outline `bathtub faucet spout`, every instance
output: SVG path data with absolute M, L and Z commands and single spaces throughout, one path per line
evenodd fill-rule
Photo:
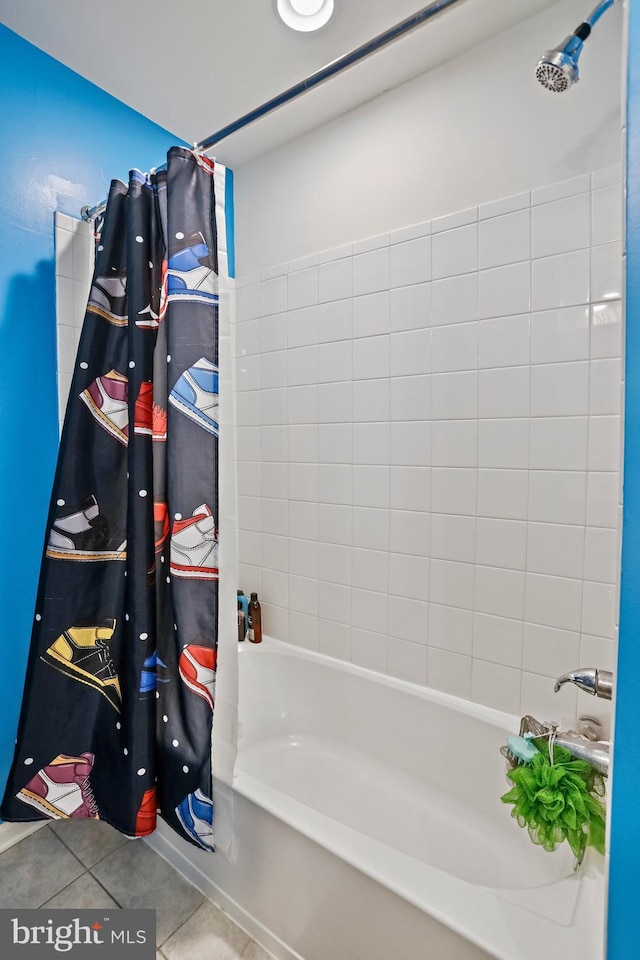
M 611 672 L 594 668 L 579 668 L 558 678 L 554 687 L 554 692 L 558 692 L 565 683 L 573 683 L 580 689 L 590 694 L 606 700 L 611 700 L 613 691 L 613 676 Z

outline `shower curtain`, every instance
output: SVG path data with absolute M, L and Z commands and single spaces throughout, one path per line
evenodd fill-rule
M 215 803 L 211 748 L 217 672 L 219 583 L 219 437 L 220 433 L 219 314 L 229 306 L 230 174 L 222 166 L 177 146 L 169 152 L 166 171 L 147 176 L 132 170 L 128 187 L 114 180 L 96 250 L 96 264 L 64 426 L 50 510 L 17 743 L 1 811 L 5 821 L 84 818 L 104 819 L 128 836 L 143 837 L 155 830 L 157 813 L 188 841 L 209 852 L 214 849 L 214 812 L 228 819 L 233 746 L 233 664 L 226 699 L 230 702 L 221 749 L 227 773 L 219 812 Z M 228 847 L 228 824 L 220 831 Z

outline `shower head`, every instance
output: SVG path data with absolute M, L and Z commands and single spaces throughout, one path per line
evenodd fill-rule
M 545 52 L 538 62 L 536 69 L 536 78 L 547 89 L 553 92 L 561 93 L 567 90 L 579 80 L 578 61 L 585 42 L 590 35 L 592 28 L 606 10 L 614 4 L 617 0 L 602 0 L 587 19 L 569 36 L 560 45 Z
M 579 80 L 578 59 L 583 47 L 583 40 L 574 34 L 565 39 L 562 44 L 545 52 L 540 59 L 536 68 L 536 78 L 547 89 L 553 92 L 561 93 L 568 89 Z

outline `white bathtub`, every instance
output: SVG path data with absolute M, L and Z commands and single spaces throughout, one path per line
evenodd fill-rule
M 238 856 L 234 866 L 196 854 L 195 867 L 215 885 L 207 891 L 279 957 L 303 956 L 306 960 L 405 960 L 478 960 L 487 955 L 507 960 L 557 960 L 599 960 L 603 957 L 604 861 L 595 854 L 575 876 L 569 850 L 550 855 L 533 846 L 498 798 L 508 787 L 499 750 L 508 732 L 517 731 L 518 718 L 267 639 L 261 646 L 245 644 L 240 649 L 241 736 L 235 785 Z

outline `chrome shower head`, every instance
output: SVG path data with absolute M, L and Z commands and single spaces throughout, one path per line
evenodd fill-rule
M 536 78 L 547 89 L 553 92 L 561 93 L 568 89 L 579 80 L 578 59 L 583 47 L 583 40 L 574 34 L 566 38 L 561 45 L 545 52 L 538 62 L 536 69 Z
M 545 52 L 540 59 L 536 68 L 536 78 L 547 89 L 553 92 L 562 93 L 579 81 L 578 61 L 585 42 L 590 35 L 592 28 L 600 18 L 618 0 L 600 0 L 597 6 L 586 20 L 569 36 L 560 45 Z

